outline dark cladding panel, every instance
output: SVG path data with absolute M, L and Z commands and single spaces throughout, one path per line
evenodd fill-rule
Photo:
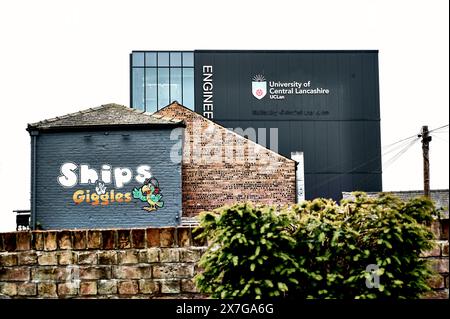
M 327 122 L 328 129 L 327 130 L 327 143 L 328 155 L 326 161 L 326 166 L 342 173 L 343 169 L 343 154 L 341 146 L 341 139 L 340 128 L 341 126 L 339 122 L 333 122 Z
M 381 163 L 379 135 L 379 123 L 371 121 L 367 122 L 359 121 L 233 121 L 221 121 L 221 124 L 228 128 L 234 128 L 239 127 L 243 129 L 253 128 L 257 131 L 262 129 L 266 134 L 266 146 L 270 147 L 274 145 L 270 139 L 270 128 L 278 128 L 278 151 L 289 157 L 291 151 L 304 151 L 305 186 L 307 198 L 322 196 L 339 199 L 341 191 L 346 190 L 381 191 Z
M 375 191 L 379 191 L 381 188 L 381 181 L 377 174 L 357 174 L 353 173 L 343 174 L 327 174 L 305 174 L 305 188 L 306 198 L 308 199 L 320 197 L 338 200 L 342 197 L 342 192 L 344 191 L 363 190 L 368 192 Z
M 233 129 L 238 127 L 244 129 L 252 128 L 256 131 L 261 130 L 266 133 L 267 147 L 273 145 L 269 139 L 270 128 L 278 128 L 278 151 L 289 149 L 293 151 L 305 151 L 305 173 L 350 173 L 354 172 L 361 173 L 365 172 L 380 173 L 380 155 L 375 149 L 380 146 L 377 136 L 379 131 L 377 122 L 347 121 L 264 121 L 221 121 L 223 126 Z M 366 145 L 374 145 L 373 149 Z M 286 156 L 290 157 L 290 151 Z
M 266 129 L 268 147 L 270 128 L 278 128 L 278 152 L 288 157 L 294 151 L 303 151 L 305 160 L 305 186 L 307 198 L 320 196 L 340 199 L 342 191 L 354 190 L 381 191 L 381 161 L 378 68 L 378 52 L 374 51 L 195 51 L 196 111 L 227 127 L 240 127 L 244 129 L 249 127 Z M 204 92 L 205 68 L 213 85 L 211 90 Z M 213 103 L 204 102 L 205 92 Z
M 250 52 L 195 52 L 196 112 L 203 113 L 203 81 L 205 68 L 212 69 L 214 106 L 214 118 L 220 120 L 231 119 L 252 120 L 370 120 L 379 120 L 377 52 L 361 53 L 301 52 L 287 52 L 270 53 Z M 252 95 L 253 77 L 262 75 L 263 90 L 267 93 L 260 100 Z M 292 89 L 290 92 L 270 94 L 276 90 L 282 90 L 284 87 L 274 87 L 278 84 L 285 85 L 303 85 Z M 300 94 L 302 90 L 313 90 L 317 89 L 328 90 L 329 94 L 323 93 L 306 92 Z

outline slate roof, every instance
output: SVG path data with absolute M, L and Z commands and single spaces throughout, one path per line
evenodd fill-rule
M 173 125 L 174 126 L 184 126 L 184 122 L 179 119 L 169 118 L 158 116 L 154 116 L 148 113 L 117 104 L 106 104 L 98 107 L 91 108 L 77 112 L 49 119 L 34 123 L 28 124 L 27 130 L 44 130 L 61 129 L 97 127 L 128 126 L 137 126 L 141 127 Z

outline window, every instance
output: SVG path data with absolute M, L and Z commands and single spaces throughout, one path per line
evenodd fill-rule
M 145 68 L 145 107 L 146 111 L 152 113 L 157 111 L 157 90 L 158 86 L 157 77 L 157 69 L 155 68 Z
M 158 109 L 159 109 L 166 106 L 170 103 L 169 98 L 170 100 L 169 83 L 169 68 L 159 68 L 158 71 Z
M 133 101 L 133 107 L 137 109 L 144 110 L 145 106 L 144 99 L 144 69 L 140 68 L 134 68 L 132 77 L 133 83 L 132 94 L 133 92 L 133 98 L 132 103 Z
M 151 113 L 155 112 L 172 102 L 177 101 L 187 107 L 193 109 L 194 107 L 194 56 L 193 52 L 187 52 L 173 51 L 169 52 L 145 51 L 134 51 L 131 55 L 131 103 L 133 108 L 144 110 Z
M 170 102 L 177 101 L 180 103 L 182 102 L 182 78 L 181 74 L 182 70 L 181 68 L 170 68 Z M 181 58 L 180 61 L 181 63 Z
M 132 56 L 133 66 L 144 66 L 144 54 L 140 52 L 136 52 L 138 53 L 133 53 Z
M 183 100 L 182 98 L 183 103 L 182 104 L 187 107 L 194 109 L 194 69 L 192 68 L 183 68 Z
M 169 53 L 167 52 L 158 52 L 158 65 L 159 67 L 166 66 L 170 66 L 169 61 Z
M 156 52 L 149 52 L 145 53 L 145 66 L 150 67 L 156 67 L 157 65 L 157 56 Z
M 171 52 L 170 55 L 170 66 L 173 67 L 180 67 L 182 66 L 181 59 L 181 52 Z
M 183 52 L 183 66 L 188 67 L 194 67 L 194 59 L 193 52 Z

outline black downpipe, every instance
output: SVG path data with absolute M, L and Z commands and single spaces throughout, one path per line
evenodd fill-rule
M 35 212 L 36 208 L 36 140 L 38 133 L 39 132 L 30 132 L 30 133 L 32 137 L 32 164 L 31 195 L 31 214 L 30 229 L 34 230 L 36 225 L 36 216 Z

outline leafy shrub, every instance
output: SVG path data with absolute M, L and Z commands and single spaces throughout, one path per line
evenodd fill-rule
M 330 200 L 317 199 L 294 207 L 299 217 L 295 234 L 296 242 L 295 250 L 299 266 L 296 277 L 301 285 L 290 287 L 294 295 L 307 298 L 414 298 L 428 290 L 426 280 L 430 273 L 425 261 L 419 257 L 420 252 L 432 248 L 432 232 L 421 223 L 430 221 L 434 207 L 429 200 L 419 198 L 406 202 L 385 193 L 378 198 L 369 198 L 363 193 L 355 193 L 353 200 L 343 200 L 340 207 Z M 374 283 L 371 271 L 367 271 L 369 264 L 374 269 L 378 268 L 373 275 L 379 276 L 379 287 L 372 287 Z
M 259 208 L 248 203 L 220 209 L 220 213 L 206 213 L 201 216 L 201 226 L 205 228 L 200 237 L 208 236 L 212 240 L 209 248 L 200 261 L 200 266 L 204 268 L 204 272 L 197 276 L 197 283 L 203 292 L 211 293 L 214 298 L 250 297 L 255 298 L 281 296 L 287 289 L 287 282 L 296 280 L 290 277 L 296 270 L 296 262 L 287 247 L 292 247 L 295 241 L 287 229 L 293 219 L 283 214 L 277 215 L 273 207 L 265 207 Z
M 212 244 L 199 263 L 205 270 L 197 276 L 197 283 L 201 291 L 209 293 L 215 298 L 249 297 L 253 298 L 286 296 L 294 298 L 414 298 L 428 290 L 426 281 L 430 273 L 424 260 L 419 258 L 420 252 L 432 248 L 432 234 L 424 224 L 430 221 L 434 208 L 433 204 L 425 198 L 419 198 L 406 202 L 386 194 L 376 198 L 369 198 L 363 193 L 354 193 L 354 199 L 341 201 L 341 206 L 330 200 L 317 199 L 277 211 L 274 207 L 256 207 L 250 204 L 240 204 L 203 214 L 201 218 L 201 226 L 205 228 L 201 236 L 207 236 Z M 374 286 L 373 275 L 379 276 L 379 285 Z M 366 266 L 375 267 L 374 274 L 367 270 Z

